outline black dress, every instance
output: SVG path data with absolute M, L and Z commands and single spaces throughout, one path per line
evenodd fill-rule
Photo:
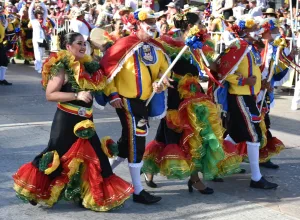
M 14 188 L 18 197 L 33 204 L 41 202 L 51 206 L 61 199 L 72 200 L 80 203 L 87 208 L 96 211 L 107 211 L 115 208 L 123 204 L 126 199 L 128 199 L 133 190 L 133 186 L 117 176 L 112 172 L 107 155 L 103 151 L 109 151 L 106 145 L 106 150 L 102 147 L 108 143 L 112 143 L 111 139 L 104 141 L 102 145 L 96 132 L 90 137 L 85 138 L 75 135 L 76 126 L 80 123 L 88 122 L 92 124 L 93 117 L 87 118 L 71 113 L 58 107 L 53 120 L 48 147 L 31 162 L 22 166 L 13 177 L 15 183 Z M 67 104 L 73 107 L 88 108 L 92 107 L 92 102 L 88 103 L 81 101 L 72 101 Z M 63 92 L 74 92 L 70 83 L 66 83 L 61 90 Z M 51 172 L 46 173 L 42 168 L 46 162 L 46 168 L 53 168 Z M 60 157 L 55 159 L 55 154 Z

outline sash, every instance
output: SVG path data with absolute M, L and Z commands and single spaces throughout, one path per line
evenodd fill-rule
M 77 18 L 77 20 L 81 21 L 82 22 L 88 27 L 90 33 L 92 29 L 89 23 L 84 19 Z

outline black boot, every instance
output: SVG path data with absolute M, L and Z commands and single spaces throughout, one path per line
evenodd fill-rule
M 147 204 L 151 204 L 159 202 L 162 198 L 158 196 L 154 196 L 144 190 L 142 190 L 139 195 L 133 194 L 133 201 L 138 203 Z
M 268 189 L 274 189 L 278 187 L 278 184 L 274 183 L 272 183 L 268 181 L 263 177 L 260 177 L 262 178 L 258 181 L 255 181 L 251 180 L 250 185 L 251 188 Z
M 272 163 L 269 159 L 269 161 L 262 163 L 260 163 L 260 166 L 271 169 L 278 169 L 279 167 L 279 165 Z
M 17 64 L 16 63 L 13 57 L 11 60 L 12 65 L 13 64 Z

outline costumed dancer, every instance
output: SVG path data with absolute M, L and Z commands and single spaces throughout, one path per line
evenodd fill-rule
M 5 34 L 5 29 L 6 20 L 5 18 L 1 18 L 0 23 L 0 85 L 12 85 L 12 83 L 9 83 L 6 79 L 6 74 L 7 68 L 9 61 L 9 60 L 6 53 L 7 52 L 6 48 L 4 44 Z
M 11 57 L 11 63 L 14 64 L 15 64 L 15 62 L 14 57 L 15 57 L 18 45 L 18 42 L 20 30 L 19 26 L 20 22 L 17 16 L 13 14 L 9 14 L 7 17 L 8 25 L 6 29 L 6 43 L 7 55 L 10 60 Z
M 20 13 L 20 35 L 17 52 L 16 58 L 19 59 L 24 60 L 24 64 L 28 65 L 29 63 L 30 65 L 30 61 L 34 60 L 34 53 L 32 40 L 33 36 L 33 32 L 32 28 L 29 28 L 28 25 L 30 21 L 29 19 L 28 12 L 27 4 L 25 5 L 23 5 L 23 6 L 19 13 Z
M 129 36 L 120 39 L 111 47 L 106 52 L 100 63 L 107 78 L 109 83 L 105 90 L 105 94 L 108 98 L 111 105 L 115 108 L 121 122 L 122 128 L 122 135 L 118 142 L 119 153 L 117 158 L 111 162 L 113 170 L 127 158 L 131 177 L 134 187 L 133 202 L 148 204 L 155 203 L 161 200 L 161 197 L 155 196 L 150 194 L 144 190 L 141 182 L 140 171 L 143 164 L 142 160 L 145 149 L 146 141 L 146 137 L 148 133 L 148 119 L 152 117 L 164 117 L 166 110 L 165 92 L 162 92 L 164 86 L 157 86 L 157 82 L 160 78 L 160 74 L 165 72 L 169 65 L 168 58 L 161 44 L 152 39 L 156 30 L 156 17 L 153 11 L 145 9 L 134 12 L 136 31 Z M 153 90 L 162 93 L 156 94 L 149 107 L 145 105 Z M 169 83 L 167 77 L 165 83 Z M 99 98 L 96 97 L 99 104 L 100 104 Z
M 28 27 L 32 27 L 33 32 L 32 39 L 34 54 L 35 62 L 34 60 L 35 69 L 38 73 L 42 73 L 43 58 L 45 51 L 49 47 L 48 42 L 47 35 L 49 34 L 49 30 L 46 26 L 46 24 L 48 13 L 46 6 L 43 2 L 39 3 L 39 7 L 34 8 L 35 6 L 35 1 L 33 1 L 30 6 L 28 10 L 29 20 L 30 18 L 30 24 L 28 24 Z
M 106 86 L 106 79 L 102 74 L 98 62 L 94 62 L 91 57 L 85 54 L 86 45 L 83 36 L 79 33 L 70 33 L 65 36 L 65 46 L 61 47 L 68 49 L 61 51 L 47 59 L 43 66 L 42 79 L 42 83 L 46 91 L 46 97 L 48 101 L 58 102 L 57 108 L 52 125 L 48 147 L 31 162 L 24 165 L 13 175 L 14 183 L 14 189 L 18 197 L 24 201 L 34 205 L 41 203 L 51 207 L 61 199 L 78 202 L 80 206 L 96 211 L 107 211 L 121 206 L 125 200 L 129 198 L 133 190 L 132 185 L 128 183 L 113 173 L 109 163 L 108 156 L 111 157 L 116 149 L 115 143 L 108 137 L 99 140 L 98 136 L 95 131 L 95 126 L 93 122 L 92 96 L 91 92 L 101 91 Z
M 274 67 L 273 75 L 270 82 L 267 82 L 268 78 L 271 73 L 272 66 L 276 59 L 276 51 L 284 49 L 284 56 L 285 56 L 292 55 L 287 47 L 284 39 L 280 38 L 279 27 L 279 21 L 275 18 L 267 18 L 262 20 L 260 24 L 261 28 L 260 32 L 265 43 L 264 51 L 262 49 L 262 58 L 263 62 L 260 68 L 262 72 L 262 87 L 260 92 L 258 95 L 257 102 L 260 107 L 265 88 L 269 89 L 263 104 L 262 113 L 262 126 L 265 140 L 262 144 L 259 155 L 260 155 L 260 166 L 273 169 L 278 169 L 279 166 L 271 162 L 270 158 L 278 154 L 285 148 L 284 144 L 280 140 L 275 137 L 273 137 L 270 131 L 270 125 L 271 125 L 269 113 L 270 112 L 270 108 L 274 107 L 275 103 L 274 95 L 273 91 L 275 82 L 282 84 L 288 73 L 290 65 L 281 55 L 278 60 L 278 64 L 275 64 Z M 290 56 L 288 61 L 294 58 Z M 280 48 L 283 46 L 285 48 Z
M 250 187 L 254 188 L 269 189 L 275 188 L 279 185 L 268 181 L 260 174 L 259 159 L 259 150 L 263 136 L 261 126 L 260 128 L 261 115 L 256 103 L 256 97 L 260 91 L 261 87 L 261 72 L 259 67 L 261 64 L 261 55 L 254 44 L 255 40 L 250 36 L 250 32 L 254 32 L 258 30 L 257 24 L 255 22 L 253 18 L 245 18 L 238 21 L 234 28 L 241 38 L 240 43 L 240 49 L 229 49 L 221 58 L 218 63 L 218 73 L 225 74 L 227 75 L 226 79 L 228 91 L 227 100 L 227 106 L 229 115 L 228 126 L 227 130 L 228 134 L 225 140 L 231 141 L 233 144 L 246 142 L 247 147 L 244 149 L 239 149 L 241 155 L 247 155 L 250 163 L 251 173 L 251 178 Z
M 168 88 L 168 109 L 166 117 L 161 120 L 155 139 L 147 145 L 146 152 L 144 156 L 144 163 L 143 170 L 146 174 L 146 184 L 151 187 L 157 187 L 153 180 L 153 174 L 160 173 L 168 178 L 183 179 L 189 177 L 188 186 L 190 193 L 194 188 L 203 194 L 211 194 L 215 191 L 202 183 L 198 175 L 198 171 L 203 174 L 204 179 L 209 180 L 240 171 L 239 166 L 243 158 L 237 154 L 234 146 L 228 142 L 223 142 L 223 130 L 219 109 L 204 92 L 200 84 L 200 80 L 199 75 L 203 69 L 207 69 L 202 62 L 200 52 L 193 47 L 179 59 L 172 70 L 173 88 Z M 200 44 L 205 53 L 214 54 L 214 45 L 206 31 L 203 27 L 199 30 L 196 24 L 199 20 L 198 14 L 188 13 L 181 16 L 175 16 L 174 23 L 176 28 L 180 28 L 183 33 L 183 39 L 174 40 L 170 37 L 166 36 L 159 37 L 171 58 L 175 57 L 185 44 L 184 38 L 193 33 L 197 35 L 199 32 L 201 40 Z

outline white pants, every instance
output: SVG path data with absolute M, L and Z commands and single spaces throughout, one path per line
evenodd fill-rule
M 294 94 L 292 101 L 292 109 L 293 107 L 294 105 L 294 110 L 298 109 L 297 108 L 297 106 L 300 102 L 300 77 L 299 79 L 296 83 L 295 87 Z
M 35 70 L 40 73 L 42 72 L 43 58 L 45 52 L 45 48 L 39 47 L 38 42 L 33 42 L 34 55 L 35 59 L 34 63 L 35 65 Z

